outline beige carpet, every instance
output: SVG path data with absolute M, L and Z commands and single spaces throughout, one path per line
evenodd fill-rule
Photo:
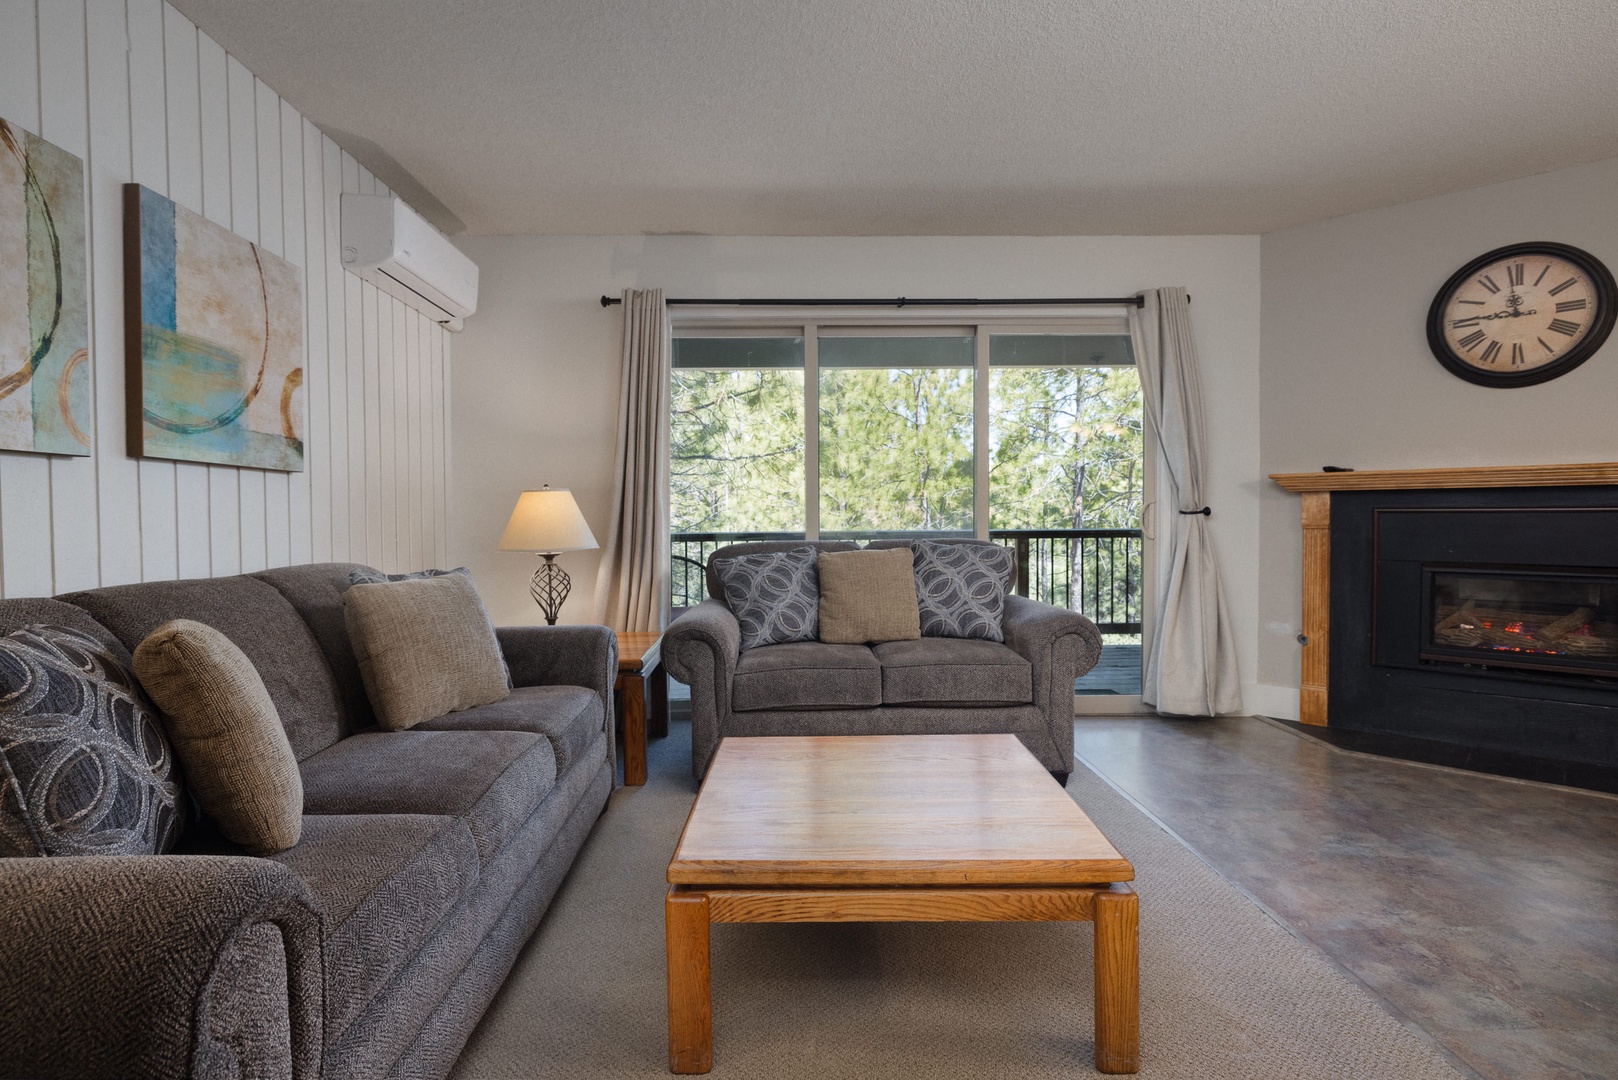
M 1091 928 L 1089 924 L 1006 924 L 717 925 L 712 934 L 715 1078 L 1026 1078 L 1094 1075 L 1091 1036 Z M 1457 1077 L 1444 1057 L 1094 775 L 1080 768 L 1068 789 L 1137 869 L 1142 931 L 1142 1077 L 1396 1080 Z M 662 905 L 666 864 L 693 798 L 687 725 L 677 722 L 670 737 L 652 744 L 649 784 L 616 792 L 571 875 L 458 1064 L 456 1079 L 667 1077 Z

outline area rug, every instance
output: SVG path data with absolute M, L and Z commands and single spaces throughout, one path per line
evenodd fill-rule
M 1092 928 L 1088 923 L 714 925 L 712 935 L 714 1078 L 1032 1078 L 1092 1076 Z M 1292 1078 L 1452 1079 L 1459 1075 L 1440 1053 L 1082 765 L 1070 780 L 1069 792 L 1136 867 L 1141 898 L 1142 1077 L 1205 1080 Z M 689 774 L 689 727 L 676 721 L 669 737 L 651 744 L 647 785 L 616 791 L 565 885 L 457 1064 L 456 1079 L 667 1077 L 663 908 L 666 866 L 696 791 Z

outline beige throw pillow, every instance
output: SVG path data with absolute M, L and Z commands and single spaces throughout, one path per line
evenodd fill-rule
M 468 575 L 457 573 L 384 583 L 352 585 L 343 595 L 346 624 L 370 701 L 384 730 L 403 730 L 445 714 L 502 700 L 509 694 L 500 648 L 491 622 Z
M 188 785 L 204 813 L 215 821 L 223 835 L 256 855 L 272 854 L 294 846 L 300 838 L 303 806 L 301 776 L 278 712 L 253 664 L 225 634 L 202 623 L 181 619 L 163 624 L 146 637 L 133 653 L 135 673 L 152 700 L 166 714 L 168 734 Z
M 913 557 L 910 548 L 891 549 L 820 553 L 818 563 L 820 584 L 819 635 L 821 642 L 859 644 L 920 638 L 919 610 L 912 566 Z

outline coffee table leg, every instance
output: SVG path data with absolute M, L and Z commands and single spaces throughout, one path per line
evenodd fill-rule
M 1095 894 L 1093 913 L 1095 936 L 1095 1067 L 1102 1073 L 1136 1073 L 1139 1068 L 1139 982 L 1138 897 L 1127 885 L 1115 884 L 1110 891 Z
M 706 893 L 683 891 L 677 886 L 670 889 L 665 902 L 668 988 L 670 1072 L 681 1074 L 707 1073 L 712 1068 L 712 1040 L 709 901 Z

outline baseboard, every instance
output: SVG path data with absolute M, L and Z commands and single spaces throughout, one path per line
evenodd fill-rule
M 1244 686 L 1243 691 L 1245 713 L 1296 722 L 1300 719 L 1299 702 L 1299 692 L 1298 688 L 1259 683 L 1252 683 Z
M 1074 716 L 1100 716 L 1155 715 L 1155 710 L 1143 705 L 1140 695 L 1096 694 L 1074 695 Z

